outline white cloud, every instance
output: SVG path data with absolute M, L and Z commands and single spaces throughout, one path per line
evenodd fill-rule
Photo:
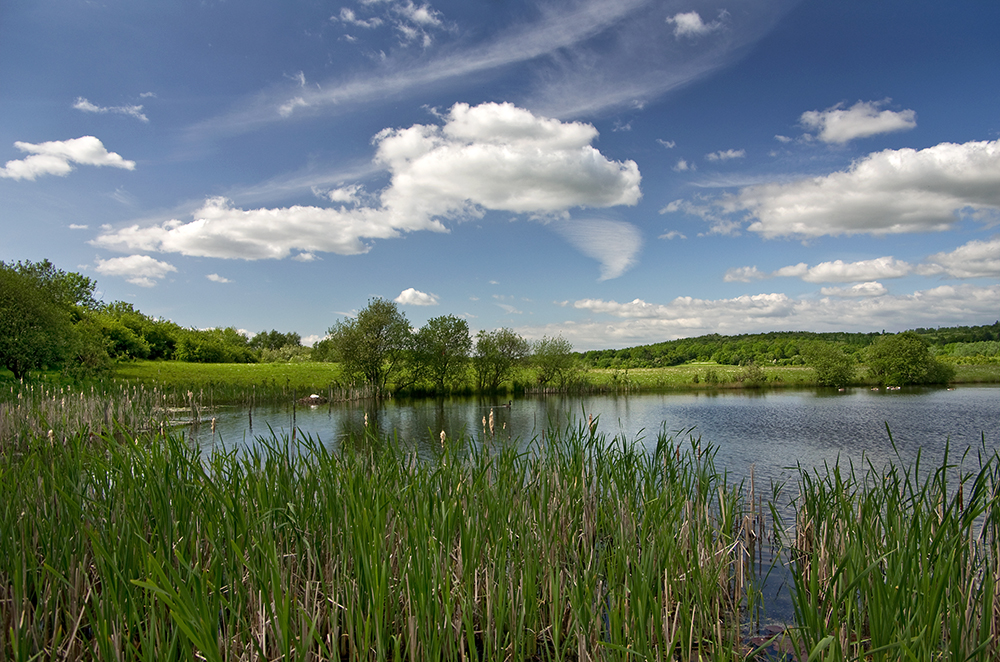
M 844 110 L 842 103 L 822 111 L 808 111 L 802 114 L 799 122 L 807 128 L 818 131 L 818 139 L 827 143 L 845 143 L 856 138 L 897 131 L 911 129 L 916 126 L 916 115 L 914 110 L 891 111 L 879 109 L 890 100 L 886 99 L 882 101 L 868 102 L 859 101 L 849 108 Z
M 99 106 L 92 103 L 83 97 L 78 97 L 75 101 L 72 108 L 85 112 L 104 114 L 108 113 L 121 114 L 133 117 L 143 122 L 149 122 L 148 117 L 142 111 L 144 106 L 140 105 L 129 105 L 105 107 Z M 145 94 L 140 96 L 146 96 Z
M 676 239 L 686 239 L 687 237 L 682 233 L 676 230 L 672 230 L 658 236 L 658 238 L 663 239 L 671 240 Z
M 801 276 L 802 280 L 813 283 L 836 282 L 855 282 L 870 281 L 879 278 L 897 278 L 905 276 L 912 271 L 912 266 L 904 261 L 895 260 L 891 255 L 874 259 L 848 263 L 839 260 L 821 263 L 808 269 L 806 273 Z
M 156 280 L 164 278 L 168 273 L 178 271 L 173 265 L 144 255 L 133 255 L 125 257 L 112 258 L 107 260 L 98 259 L 95 269 L 99 274 L 111 276 L 124 277 L 129 282 L 144 287 L 151 287 L 156 284 Z
M 967 285 L 943 286 L 902 295 L 878 294 L 878 288 L 871 289 L 875 296 L 806 298 L 796 299 L 781 293 L 769 293 L 714 300 L 679 297 L 667 304 L 648 303 L 640 299 L 625 303 L 587 298 L 573 303 L 574 308 L 590 312 L 599 318 L 581 322 L 565 322 L 558 324 L 558 331 L 578 348 L 623 347 L 711 333 L 738 334 L 780 330 L 851 331 L 869 331 L 873 329 L 901 330 L 922 326 L 963 325 L 996 319 L 996 312 L 1000 307 L 1000 283 L 983 287 Z M 550 333 L 548 329 L 531 330 L 532 337 Z M 529 330 L 518 330 L 527 336 Z M 615 319 L 599 319 L 605 315 Z
M 242 210 L 225 198 L 209 198 L 188 223 L 176 219 L 153 227 L 132 226 L 101 234 L 93 243 L 105 247 L 129 250 L 175 252 L 193 256 L 252 259 L 286 258 L 295 250 L 304 253 L 329 252 L 347 255 L 367 252 L 372 246 L 365 240 L 398 237 L 401 233 L 421 230 L 448 231 L 442 220 L 477 218 L 489 210 L 524 213 L 542 217 L 561 214 L 578 207 L 596 208 L 636 204 L 641 196 L 639 167 L 632 161 L 620 162 L 608 160 L 589 144 L 598 136 L 592 125 L 538 117 L 513 105 L 488 103 L 473 107 L 460 103 L 451 108 L 444 126 L 422 125 L 381 131 L 376 137 L 376 162 L 392 173 L 389 186 L 378 195 L 378 205 L 332 208 L 296 206 L 286 208 Z M 638 232 L 626 224 L 614 226 L 625 233 L 613 247 L 602 247 L 597 258 L 602 261 L 604 277 L 613 277 L 628 267 L 638 245 Z M 342 188 L 333 197 L 348 200 L 358 195 L 358 189 Z M 580 233 L 599 232 L 601 225 L 581 221 Z
M 876 281 L 870 281 L 856 284 L 849 288 L 828 287 L 821 288 L 821 295 L 828 296 L 846 298 L 873 297 L 882 296 L 888 293 L 888 290 L 880 283 Z
M 131 170 L 135 169 L 135 162 L 123 159 L 119 154 L 107 151 L 100 140 L 92 136 L 84 136 L 79 138 L 62 141 L 53 141 L 36 144 L 17 141 L 13 144 L 17 149 L 32 155 L 20 160 L 10 160 L 0 171 L 0 177 L 19 180 L 23 179 L 34 180 L 37 176 L 50 174 L 64 176 L 74 169 L 73 164 L 116 167 Z
M 373 17 L 367 20 L 359 19 L 354 11 L 346 7 L 342 7 L 339 16 L 339 20 L 349 25 L 364 28 L 373 28 L 382 25 L 382 19 L 378 17 Z M 338 16 L 333 19 L 337 20 Z
M 679 159 L 673 168 L 674 171 L 679 172 L 683 172 L 695 169 L 694 166 L 690 165 L 684 158 Z
M 743 158 L 747 155 L 744 149 L 737 150 L 729 149 L 728 150 L 715 152 L 706 154 L 705 158 L 710 161 L 725 161 L 739 158 Z
M 727 271 L 723 278 L 724 282 L 742 282 L 747 283 L 756 280 L 764 279 L 769 277 L 768 275 L 759 271 L 756 266 L 745 266 L 743 267 L 732 268 Z
M 439 301 L 436 295 L 422 292 L 411 287 L 404 290 L 396 297 L 394 301 L 402 305 L 429 306 L 438 305 Z
M 581 253 L 600 262 L 601 272 L 599 280 L 603 281 L 619 277 L 636 263 L 637 256 L 642 246 L 642 235 L 638 228 L 627 222 L 597 219 L 561 221 L 552 224 L 556 231 Z
M 698 215 L 712 224 L 725 228 L 750 218 L 749 230 L 770 238 L 782 236 L 812 237 L 863 234 L 881 235 L 946 230 L 964 216 L 987 220 L 1000 214 L 1000 141 L 959 143 L 943 143 L 922 150 L 900 149 L 873 153 L 855 162 L 846 170 L 812 178 L 744 187 L 736 193 L 703 203 L 671 203 L 662 213 L 681 211 Z
M 206 276 L 208 280 L 219 283 L 228 283 L 232 282 L 232 281 L 218 274 L 214 273 Z
M 726 13 L 722 12 L 719 19 L 710 23 L 705 23 L 699 14 L 695 11 L 680 13 L 666 19 L 667 23 L 674 26 L 674 33 L 675 37 L 699 37 L 710 33 L 721 28 L 723 19 Z
M 673 149 L 676 145 L 676 141 L 666 141 L 661 139 L 657 139 L 656 142 L 658 143 L 666 149 Z
M 502 309 L 509 314 L 523 314 L 523 311 L 519 310 L 514 305 L 502 303 L 498 303 L 494 305 L 496 305 Z
M 519 104 L 552 117 L 595 116 L 611 108 L 638 108 L 645 102 L 731 62 L 747 46 L 765 34 L 790 7 L 787 3 L 756 3 L 741 14 L 739 31 L 731 31 L 725 40 L 701 39 L 678 48 L 675 40 L 662 38 L 669 25 L 664 23 L 664 4 L 641 0 L 575 0 L 571 2 L 547 2 L 529 16 L 519 11 L 510 23 L 489 26 L 484 34 L 491 35 L 469 47 L 470 41 L 460 36 L 446 48 L 430 50 L 417 60 L 403 50 L 381 58 L 372 68 L 360 71 L 339 68 L 336 77 L 311 90 L 299 88 L 272 89 L 248 96 L 237 109 L 190 127 L 188 138 L 195 141 L 257 129 L 264 123 L 288 121 L 277 109 L 287 106 L 289 98 L 299 97 L 307 104 L 293 114 L 337 114 L 356 111 L 360 105 L 409 97 L 432 86 L 453 85 L 495 74 L 509 74 L 524 63 L 532 62 L 538 75 L 525 80 L 528 86 Z M 379 11 L 390 27 L 400 18 L 390 3 L 358 4 L 355 18 L 365 19 Z M 434 36 L 446 32 L 463 35 L 445 20 Z
M 89 226 L 85 224 L 71 224 L 67 227 L 72 230 L 84 230 L 89 229 Z
M 927 272 L 934 273 L 943 272 L 955 278 L 1000 278 L 1000 236 L 995 236 L 985 241 L 973 240 L 950 252 L 941 252 L 928 257 L 925 265 L 920 268 Z

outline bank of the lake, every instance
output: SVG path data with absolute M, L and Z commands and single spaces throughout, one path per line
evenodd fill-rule
M 338 363 L 315 362 L 239 364 L 212 364 L 171 361 L 129 361 L 117 365 L 113 376 L 117 379 L 159 388 L 182 400 L 188 400 L 187 392 L 217 402 L 234 402 L 283 400 L 292 395 L 349 393 L 341 367 Z M 807 366 L 766 366 L 759 368 L 763 380 L 746 381 L 746 367 L 703 363 L 692 363 L 678 366 L 632 369 L 591 369 L 581 372 L 574 390 L 592 390 L 612 392 L 658 390 L 710 391 L 717 389 L 750 388 L 798 388 L 819 386 L 815 371 Z M 968 365 L 958 364 L 952 384 L 1000 383 L 1000 364 Z M 503 392 L 518 393 L 558 389 L 540 389 L 533 385 L 532 375 L 527 372 L 503 386 Z M 858 384 L 868 384 L 863 379 Z

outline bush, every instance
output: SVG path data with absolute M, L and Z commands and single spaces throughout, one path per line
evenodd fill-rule
M 881 336 L 868 348 L 867 355 L 868 376 L 880 385 L 895 386 L 946 383 L 954 377 L 954 368 L 935 359 L 925 341 L 913 331 L 907 331 L 900 334 Z

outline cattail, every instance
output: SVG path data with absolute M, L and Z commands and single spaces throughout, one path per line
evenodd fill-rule
M 490 437 L 494 436 L 494 432 L 495 428 L 494 423 L 494 413 L 491 407 L 489 417 L 489 425 Z
M 440 434 L 440 439 L 442 446 L 444 446 L 446 441 L 446 434 L 444 430 L 442 430 Z

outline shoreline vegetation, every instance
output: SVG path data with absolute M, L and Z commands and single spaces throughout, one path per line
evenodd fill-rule
M 796 485 L 763 487 L 716 470 L 710 443 L 660 433 L 652 453 L 581 423 L 550 430 L 527 446 L 484 435 L 435 438 L 438 454 L 420 459 L 393 439 L 365 431 L 330 449 L 309 438 L 268 437 L 243 452 L 216 449 L 204 454 L 164 427 L 157 392 L 133 386 L 115 393 L 70 396 L 49 411 L 24 401 L 19 425 L 0 430 L 0 615 L 0 659 L 245 660 L 688 660 L 996 659 L 1000 649 L 1000 456 L 986 447 L 957 450 L 939 467 L 906 466 L 800 469 Z M 763 600 L 768 577 L 778 577 L 795 611 L 787 623 L 768 618 Z

